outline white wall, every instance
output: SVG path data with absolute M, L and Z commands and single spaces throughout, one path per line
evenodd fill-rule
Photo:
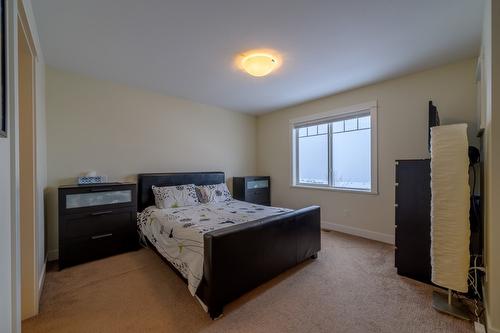
M 482 50 L 484 66 L 483 77 L 485 91 L 483 103 L 485 107 L 486 120 L 485 124 L 484 143 L 485 157 L 484 161 L 485 175 L 485 226 L 485 242 L 486 268 L 487 272 L 485 288 L 486 294 L 488 331 L 493 333 L 500 332 L 500 214 L 500 177 L 499 173 L 500 167 L 500 2 L 495 0 L 486 0 L 483 34 Z
M 15 175 L 15 131 L 17 107 L 15 102 L 17 97 L 17 31 L 15 21 L 17 10 L 17 2 L 13 0 L 7 0 L 6 5 L 7 67 L 7 76 L 8 88 L 7 101 L 8 123 L 8 138 L 0 138 L 0 246 L 0 332 L 18 331 L 20 322 L 19 312 L 19 284 L 17 280 L 19 269 L 19 263 L 16 259 L 18 232 L 16 225 L 17 220 L 15 210 L 16 202 L 12 196 L 15 191 L 15 182 L 11 182 Z
M 11 206 L 11 134 L 12 129 L 8 124 L 8 138 L 0 138 L 0 239 L 0 332 L 10 332 L 12 329 L 12 317 L 13 295 L 12 274 L 15 269 L 12 262 L 12 248 L 13 244 L 12 239 L 14 226 L 12 217 Z M 7 27 L 8 45 L 11 50 L 13 37 L 11 20 L 13 16 L 12 1 L 7 1 L 7 13 L 8 23 Z M 8 58 L 8 73 L 7 78 L 10 83 L 12 79 L 12 53 L 9 49 Z M 8 117 L 9 123 L 14 114 L 9 93 Z M 9 83 L 10 90 L 14 86 Z
M 428 102 L 431 98 L 438 107 L 442 123 L 468 122 L 469 126 L 469 139 L 477 145 L 475 69 L 476 59 L 469 59 L 463 61 L 427 71 L 379 83 L 274 112 L 258 117 L 257 128 L 258 174 L 270 175 L 272 180 L 272 205 L 295 208 L 316 204 L 320 205 L 322 210 L 322 221 L 333 227 L 346 232 L 352 232 L 383 241 L 392 242 L 394 236 L 395 170 L 394 161 L 398 159 L 428 158 Z M 290 119 L 329 111 L 374 100 L 378 101 L 378 159 L 379 195 L 338 192 L 323 190 L 296 188 L 290 188 L 291 162 L 289 124 Z
M 0 160 L 0 250 L 0 332 L 10 332 L 11 328 L 11 317 L 12 285 L 11 277 L 12 270 L 11 253 L 11 236 L 12 232 L 11 215 L 11 205 L 10 194 L 11 188 L 10 175 L 10 140 L 5 138 L 0 138 L 0 156 L 3 156 Z
M 17 29 L 16 25 L 17 5 L 16 0 L 6 0 L 6 16 L 7 22 L 6 26 L 7 46 L 7 76 L 8 88 L 7 101 L 8 123 L 8 138 L 0 138 L 0 247 L 0 332 L 18 331 L 20 327 L 19 280 L 18 281 L 19 263 L 15 255 L 18 251 L 18 231 L 16 211 L 16 202 L 14 194 L 16 189 L 15 176 L 16 121 L 17 113 Z
M 83 172 L 94 170 L 115 180 L 135 180 L 136 174 L 151 172 L 214 171 L 224 171 L 231 186 L 231 177 L 254 174 L 256 167 L 255 140 L 255 117 L 195 103 L 177 98 L 161 95 L 106 81 L 102 81 L 47 67 L 46 74 L 47 107 L 48 175 L 49 190 L 47 212 L 48 244 L 50 260 L 56 258 L 58 245 L 56 188 L 60 185 L 75 183 L 77 177 Z

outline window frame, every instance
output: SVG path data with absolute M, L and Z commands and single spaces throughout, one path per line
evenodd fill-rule
M 378 142 L 377 119 L 377 101 L 373 101 L 341 108 L 327 112 L 298 118 L 291 119 L 289 123 L 291 143 L 290 149 L 291 161 L 291 172 L 290 187 L 299 188 L 316 189 L 334 191 L 355 193 L 374 194 L 378 194 Z M 333 186 L 332 158 L 331 154 L 332 150 L 332 122 L 338 121 L 348 118 L 362 116 L 363 114 L 370 115 L 370 124 L 371 134 L 370 138 L 371 146 L 371 186 L 369 190 L 352 188 L 338 187 Z M 296 128 L 310 124 L 310 126 L 322 124 L 320 123 L 328 123 L 328 151 L 329 159 L 328 184 L 319 184 L 301 183 L 298 181 L 299 171 L 299 137 L 296 132 Z

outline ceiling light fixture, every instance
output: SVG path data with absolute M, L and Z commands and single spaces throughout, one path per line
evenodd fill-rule
M 241 68 L 249 74 L 256 77 L 261 77 L 265 76 L 269 74 L 277 68 L 280 64 L 278 57 L 272 54 L 263 52 L 249 52 L 242 56 L 241 63 Z

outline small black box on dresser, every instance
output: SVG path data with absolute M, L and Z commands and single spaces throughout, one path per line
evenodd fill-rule
M 132 250 L 136 250 L 139 246 L 136 219 L 137 210 L 136 191 L 136 185 L 132 183 L 108 183 L 104 184 L 72 185 L 58 187 L 59 215 L 59 269 L 85 262 Z
M 271 206 L 270 185 L 270 176 L 247 176 L 245 177 L 233 177 L 233 197 L 238 200 L 244 201 L 257 204 Z

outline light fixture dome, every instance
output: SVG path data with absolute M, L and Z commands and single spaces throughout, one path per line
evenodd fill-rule
M 265 76 L 269 74 L 279 66 L 279 61 L 276 56 L 268 53 L 256 52 L 244 56 L 241 61 L 241 65 L 244 70 L 249 74 L 256 77 L 260 77 Z

